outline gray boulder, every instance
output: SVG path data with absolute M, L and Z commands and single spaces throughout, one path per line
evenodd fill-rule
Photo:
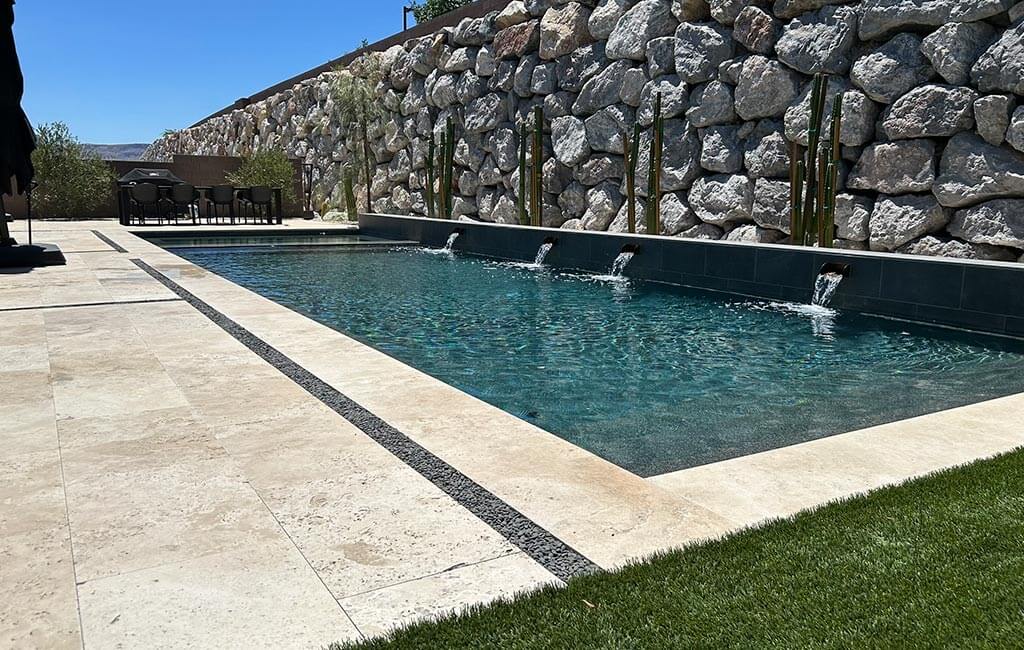
M 921 53 L 922 40 L 917 36 L 909 33 L 900 33 L 878 48 L 858 58 L 852 66 L 850 77 L 855 86 L 861 89 L 873 100 L 887 104 L 891 103 L 915 86 L 925 83 L 932 75 L 932 69 L 928 61 Z
M 925 235 L 899 247 L 896 252 L 903 254 L 966 259 L 973 259 L 977 257 L 971 244 L 946 237 L 940 237 L 933 235 Z
M 888 194 L 900 194 L 912 192 L 922 192 L 930 190 L 935 179 L 935 147 L 933 141 L 925 138 L 873 144 L 865 148 L 847 180 L 846 186 L 853 189 L 872 190 Z
M 861 15 L 859 33 L 861 40 L 872 40 L 908 27 L 932 27 L 955 22 L 973 22 L 994 16 L 1008 9 L 1014 4 L 1015 0 L 863 0 L 860 5 Z
M 1012 117 L 1008 128 L 1006 132 L 1006 141 L 1015 149 L 1024 152 L 1024 106 L 1017 108 Z
M 672 36 L 667 36 L 653 39 L 647 43 L 646 57 L 649 77 L 653 79 L 661 75 L 674 73 L 675 69 L 675 49 L 676 39 Z
M 717 240 L 722 238 L 724 234 L 723 228 L 707 223 L 700 223 L 678 234 L 678 237 L 686 239 L 709 240 Z
M 458 103 L 464 105 L 481 96 L 487 92 L 487 84 L 486 80 L 467 70 L 460 75 L 456 88 L 456 95 Z
M 632 108 L 620 104 L 616 104 L 603 109 L 586 119 L 585 123 L 587 138 L 593 150 L 623 154 L 623 133 L 628 129 L 632 130 L 635 114 Z
M 973 243 L 1024 249 L 1024 199 L 996 199 L 968 208 L 956 211 L 948 228 L 950 234 Z
M 620 17 L 608 38 L 606 48 L 607 56 L 611 59 L 630 59 L 638 61 L 644 60 L 647 44 L 651 39 L 672 34 L 678 23 L 672 14 L 669 0 L 641 0 Z
M 495 18 L 494 25 L 497 30 L 503 30 L 514 25 L 526 22 L 531 18 L 531 14 L 527 9 L 525 3 L 521 0 L 514 0 L 507 4 L 503 10 L 501 10 Z
M 664 194 L 660 200 L 661 230 L 661 235 L 675 235 L 697 224 L 698 219 L 689 206 L 684 193 L 676 192 Z
M 735 94 L 735 111 L 744 121 L 784 115 L 799 91 L 800 76 L 778 62 L 759 55 L 747 57 L 743 64 Z
M 767 4 L 766 0 L 708 0 L 709 9 L 712 18 L 723 25 L 732 26 L 742 11 L 749 6 Z
M 714 126 L 704 129 L 701 134 L 702 146 L 700 163 L 703 168 L 713 172 L 732 174 L 741 171 L 743 158 L 738 133 L 740 126 Z
M 624 164 L 621 156 L 601 155 L 594 155 L 582 164 L 577 166 L 574 171 L 574 178 L 583 185 L 589 187 L 594 186 L 606 180 L 612 180 L 617 181 L 624 176 Z
M 540 62 L 539 57 L 535 54 L 524 57 L 520 60 L 515 70 L 513 77 L 513 85 L 512 89 L 515 94 L 522 98 L 529 98 L 533 94 L 531 88 L 533 80 L 533 72 Z
M 973 107 L 977 133 L 991 145 L 997 146 L 1003 143 L 1010 124 L 1010 119 L 1016 107 L 1016 100 L 1011 95 L 986 95 L 975 100 Z
M 733 56 L 734 44 L 728 29 L 715 22 L 707 23 L 681 23 L 675 33 L 676 39 L 675 62 L 676 72 L 682 80 L 688 83 L 698 83 L 710 80 L 714 75 L 719 65 Z
M 619 92 L 619 99 L 624 103 L 635 108 L 639 107 L 643 91 L 648 79 L 642 68 L 638 67 L 626 71 Z
M 464 18 L 455 28 L 452 34 L 452 40 L 456 45 L 467 46 L 479 46 L 491 41 L 495 34 L 494 16 L 476 18 Z
M 873 206 L 872 200 L 866 197 L 848 194 L 837 194 L 836 199 L 835 220 L 837 236 L 841 239 L 853 241 L 867 241 L 870 235 L 869 222 Z
M 974 85 L 983 92 L 995 92 L 1004 91 L 1024 95 L 1024 21 L 1019 21 L 1012 27 L 1003 32 L 1002 36 L 983 53 L 971 69 L 971 79 Z
M 701 172 L 699 161 L 701 145 L 695 129 L 687 123 L 685 119 L 670 119 L 664 121 L 664 141 L 666 145 L 663 150 L 661 191 L 671 192 L 688 189 Z M 651 129 L 647 129 L 641 136 L 637 164 L 638 176 L 649 169 Z M 642 183 L 638 190 L 639 195 L 646 196 L 646 184 Z
M 556 73 L 561 89 L 572 92 L 579 92 L 583 86 L 592 76 L 605 68 L 608 64 L 603 43 L 592 43 L 579 48 L 570 54 L 560 57 L 556 62 Z
M 844 4 L 847 0 L 775 0 L 772 11 L 775 16 L 786 19 L 793 18 L 810 11 L 815 11 L 827 5 L 840 4 Z
M 789 145 L 784 135 L 782 122 L 770 120 L 762 120 L 756 124 L 754 128 L 744 141 L 744 164 L 748 175 L 754 178 L 766 177 L 773 178 L 787 178 L 789 171 Z
M 494 157 L 497 167 L 502 171 L 507 173 L 518 167 L 518 134 L 511 125 L 506 124 L 494 130 L 490 138 L 490 150 Z
M 944 25 L 925 38 L 921 45 L 921 51 L 947 83 L 955 85 L 967 85 L 970 79 L 970 68 L 995 39 L 996 30 L 984 22 L 966 23 L 955 22 Z
M 544 109 L 545 117 L 549 119 L 553 119 L 571 114 L 572 106 L 576 98 L 575 94 L 564 91 L 558 91 L 544 97 Z
M 672 0 L 671 7 L 672 12 L 679 22 L 694 22 L 706 20 L 710 18 L 710 9 L 706 0 Z
M 742 175 L 715 175 L 698 178 L 690 188 L 689 197 L 690 207 L 701 221 L 720 227 L 730 223 L 742 223 L 752 221 L 754 181 Z
M 578 182 L 572 180 L 569 184 L 558 197 L 558 206 L 562 211 L 567 220 L 576 219 L 580 219 L 586 211 L 586 189 Z
M 534 95 L 548 95 L 554 93 L 558 87 L 557 82 L 554 63 L 538 65 L 532 71 L 530 90 Z
M 726 233 L 724 239 L 730 241 L 757 243 L 776 243 L 786 238 L 786 234 L 780 231 L 759 226 L 752 224 L 742 224 L 734 227 Z
M 771 229 L 787 234 L 791 233 L 790 216 L 790 190 L 788 181 L 771 180 L 764 178 L 759 178 L 755 181 L 753 197 L 752 217 L 755 223 L 764 228 Z
M 669 119 L 683 115 L 689 104 L 689 97 L 685 84 L 676 75 L 665 75 L 646 83 L 641 94 L 639 110 L 637 112 L 637 118 L 641 125 L 646 127 L 653 123 L 655 98 L 657 93 L 661 98 L 661 116 L 665 119 Z
M 751 52 L 762 54 L 770 54 L 780 34 L 781 26 L 772 16 L 756 6 L 748 6 L 743 9 L 736 18 L 733 28 L 733 38 Z
M 590 16 L 590 10 L 577 2 L 570 2 L 561 7 L 553 7 L 545 12 L 540 24 L 540 35 L 539 52 L 542 59 L 551 60 L 572 52 L 581 46 L 591 41 L 591 37 L 588 27 L 588 20 Z
M 877 106 L 860 91 L 851 89 L 846 81 L 834 77 L 829 79 L 826 88 L 826 107 L 831 108 L 835 95 L 842 92 L 842 119 L 840 131 L 840 140 L 843 145 L 854 147 L 862 145 L 874 139 L 877 113 Z M 810 111 L 811 89 L 812 84 L 808 83 L 803 90 L 799 101 L 785 111 L 785 130 L 787 138 L 806 147 Z M 824 110 L 821 129 L 823 134 L 828 134 L 831 126 L 831 110 Z
M 474 70 L 475 74 L 480 77 L 489 77 L 495 73 L 497 65 L 493 52 L 493 48 L 489 44 L 481 47 L 477 53 Z
M 786 25 L 775 46 L 776 53 L 780 61 L 793 68 L 806 74 L 821 72 L 844 74 L 849 70 L 851 62 L 850 52 L 856 40 L 857 12 L 854 8 L 828 6 L 817 12 L 796 18 Z
M 465 111 L 465 128 L 467 132 L 478 133 L 492 130 L 502 121 L 507 114 L 507 106 L 505 98 L 498 94 L 493 93 L 474 100 L 467 105 Z
M 620 60 L 614 62 L 603 70 L 588 80 L 583 86 L 573 108 L 575 114 L 584 116 L 591 115 L 601 109 L 618 101 L 621 87 L 627 70 L 631 69 L 632 63 L 627 60 Z
M 587 207 L 582 220 L 583 229 L 602 231 L 606 230 L 616 215 L 622 204 L 623 198 L 616 184 L 610 181 L 606 181 L 587 191 Z
M 949 210 L 942 206 L 930 195 L 882 196 L 875 203 L 869 222 L 870 239 L 869 244 L 870 249 L 876 251 L 891 251 L 920 236 L 942 230 L 950 220 Z
M 690 95 L 690 102 L 691 106 L 686 113 L 687 120 L 696 127 L 705 127 L 720 124 L 726 124 L 735 121 L 734 101 L 732 88 L 728 85 L 716 80 L 698 86 Z
M 607 39 L 612 32 L 618 20 L 625 12 L 630 3 L 626 0 L 601 0 L 588 17 L 588 30 L 593 39 Z
M 538 48 L 540 39 L 540 21 L 535 19 L 499 30 L 494 37 L 492 44 L 495 58 L 499 59 L 517 59 Z
M 885 114 L 882 125 L 887 136 L 892 139 L 951 136 L 961 131 L 969 130 L 974 126 L 973 111 L 973 102 L 979 95 L 971 88 L 933 84 L 917 87 L 895 101 Z
M 563 164 L 571 167 L 585 160 L 590 154 L 591 149 L 588 140 L 584 121 L 574 116 L 565 116 L 553 120 L 551 124 L 551 132 L 552 144 L 556 159 Z
M 964 207 L 992 198 L 1024 196 L 1024 155 L 1009 148 L 992 146 L 973 133 L 962 133 L 951 138 L 942 154 L 938 174 L 932 191 L 943 206 Z

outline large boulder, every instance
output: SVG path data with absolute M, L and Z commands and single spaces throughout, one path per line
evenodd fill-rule
M 540 62 L 539 56 L 535 54 L 531 54 L 520 59 L 513 75 L 513 82 L 512 89 L 520 98 L 527 98 L 531 97 L 533 93 L 531 87 L 533 80 L 533 72 Z
M 643 127 L 653 124 L 655 99 L 659 94 L 661 98 L 661 118 L 670 119 L 682 115 L 688 107 L 689 97 L 685 84 L 676 75 L 665 75 L 648 82 L 641 93 L 639 109 L 637 113 L 637 119 Z
M 722 227 L 730 223 L 752 222 L 754 180 L 742 175 L 715 175 L 702 177 L 696 180 L 690 189 L 689 196 L 690 207 L 703 222 Z
M 646 58 L 649 77 L 653 79 L 659 76 L 675 72 L 675 48 L 676 40 L 674 36 L 667 36 L 653 39 L 647 43 Z
M 491 93 L 471 102 L 465 108 L 465 128 L 467 132 L 480 133 L 494 129 L 507 116 L 507 106 L 505 97 L 495 93 Z
M 873 206 L 872 200 L 866 197 L 849 194 L 837 194 L 836 198 L 835 217 L 836 233 L 840 239 L 863 242 L 868 240 L 870 235 L 869 222 Z
M 661 230 L 661 235 L 675 235 L 697 224 L 698 219 L 689 206 L 684 193 L 680 192 L 668 193 L 663 195 L 660 202 Z
M 786 234 L 778 230 L 766 228 L 753 224 L 741 224 L 734 227 L 726 233 L 724 239 L 730 241 L 757 243 L 776 243 L 786 238 Z
M 966 23 L 955 22 L 944 25 L 925 38 L 921 45 L 921 51 L 947 83 L 955 85 L 966 85 L 970 79 L 970 68 L 995 39 L 996 33 L 995 29 L 984 22 Z
M 578 182 L 572 181 L 566 187 L 558 197 L 558 206 L 562 211 L 567 220 L 576 219 L 580 219 L 586 211 L 586 188 Z
M 772 16 L 756 6 L 748 6 L 741 11 L 734 22 L 733 31 L 733 38 L 751 52 L 762 54 L 770 54 L 780 34 L 781 26 Z
M 573 172 L 575 179 L 583 185 L 589 187 L 594 186 L 606 180 L 618 180 L 624 177 L 624 165 L 622 156 L 600 155 L 593 155 L 585 162 L 577 166 Z
M 742 168 L 743 158 L 738 132 L 740 127 L 736 126 L 713 126 L 704 129 L 701 135 L 702 139 L 702 146 L 700 163 L 703 168 L 712 172 L 725 173 L 730 174 L 739 172 Z
M 556 62 L 556 74 L 561 89 L 572 92 L 579 92 L 587 81 L 595 74 L 607 67 L 608 61 L 605 55 L 605 48 L 603 43 L 598 42 L 586 45 L 577 49 L 570 54 L 560 57 Z
M 627 70 L 623 77 L 619 92 L 619 100 L 632 107 L 639 107 L 642 94 L 648 80 L 647 76 L 641 66 Z
M 591 36 L 587 26 L 591 11 L 578 2 L 570 2 L 564 6 L 550 9 L 544 14 L 540 24 L 540 35 L 539 52 L 542 59 L 555 59 L 561 56 L 572 52 L 581 46 L 591 41 Z
M 1024 152 L 1024 106 L 1016 109 L 1012 116 L 1010 123 L 1006 132 L 1006 141 L 1015 149 Z
M 783 126 L 780 121 L 768 120 L 760 120 L 744 140 L 744 164 L 748 175 L 754 178 L 766 177 L 773 178 L 783 178 L 788 177 L 789 169 L 789 145 L 784 135 Z
M 681 23 L 675 32 L 676 40 L 675 61 L 676 73 L 686 83 L 699 83 L 713 79 L 719 65 L 733 56 L 734 42 L 727 28 L 715 22 L 707 23 Z
M 593 39 L 608 39 L 620 17 L 624 14 L 630 3 L 628 0 L 601 0 L 588 17 L 588 29 Z
M 942 230 L 950 220 L 949 210 L 942 206 L 930 195 L 884 196 L 879 196 L 874 206 L 869 222 L 870 239 L 869 244 L 871 251 L 891 251 L 920 236 Z
M 743 120 L 752 120 L 761 118 L 782 116 L 798 94 L 800 87 L 800 76 L 778 62 L 759 55 L 749 57 L 744 61 L 739 77 L 739 82 L 735 91 L 735 111 Z
M 554 62 L 535 66 L 532 72 L 530 88 L 531 94 L 546 96 L 553 93 L 558 89 Z
M 969 130 L 974 126 L 973 111 L 973 103 L 978 96 L 975 91 L 967 87 L 932 84 L 915 88 L 894 102 L 884 116 L 882 126 L 887 136 L 891 139 L 952 136 L 961 131 Z
M 1004 91 L 1024 95 L 1024 20 L 1020 20 L 1012 27 L 1003 32 L 1002 36 L 983 53 L 971 69 L 971 79 L 974 85 L 984 92 L 995 92 Z
M 672 34 L 678 24 L 671 12 L 671 4 L 669 0 L 641 0 L 620 17 L 608 38 L 606 48 L 607 56 L 612 59 L 630 59 L 638 61 L 644 60 L 647 44 L 651 39 Z
M 1011 247 L 1024 250 L 1024 199 L 996 199 L 968 208 L 956 211 L 948 228 L 950 234 L 972 243 Z
M 670 119 L 664 121 L 664 140 L 666 144 L 663 150 L 661 191 L 670 192 L 687 189 L 700 174 L 701 170 L 699 162 L 701 146 L 696 130 L 683 119 Z M 649 150 L 652 130 L 648 129 L 641 136 L 637 165 L 638 177 L 650 168 Z M 641 184 L 637 192 L 646 197 L 646 184 Z
M 827 6 L 817 12 L 796 18 L 786 25 L 775 46 L 776 53 L 780 61 L 793 68 L 806 74 L 821 72 L 836 74 L 844 74 L 849 70 L 851 62 L 850 52 L 856 40 L 857 10 L 843 6 Z
M 933 27 L 955 22 L 973 22 L 994 16 L 1010 8 L 1017 0 L 863 0 L 860 5 L 861 15 L 859 33 L 861 40 L 872 40 L 906 28 Z
M 572 167 L 586 159 L 589 155 L 591 150 L 588 140 L 584 121 L 574 116 L 565 116 L 553 120 L 551 124 L 551 132 L 552 144 L 556 159 L 563 164 Z
M 764 228 L 776 230 L 787 234 L 791 233 L 790 216 L 790 189 L 788 181 L 771 180 L 764 178 L 758 178 L 754 183 L 752 217 L 755 223 Z
M 540 40 L 540 21 L 535 19 L 502 29 L 495 34 L 492 45 L 495 59 L 514 59 L 522 57 L 538 48 Z
M 831 108 L 835 95 L 842 92 L 842 118 L 840 130 L 840 141 L 842 145 L 854 147 L 863 145 L 874 139 L 877 113 L 877 106 L 859 90 L 851 89 L 846 81 L 833 77 L 828 80 L 826 87 L 826 109 L 823 114 L 821 129 L 822 134 L 828 134 L 831 126 Z M 785 111 L 785 128 L 787 139 L 806 146 L 810 116 L 811 84 L 807 83 L 799 101 Z
M 616 183 L 610 181 L 606 181 L 587 191 L 587 207 L 582 220 L 583 229 L 602 231 L 606 230 L 616 216 L 623 201 L 623 197 Z
M 672 0 L 671 7 L 672 12 L 679 22 L 691 22 L 704 21 L 710 18 L 710 10 L 707 0 Z
M 872 190 L 888 194 L 900 194 L 912 192 L 922 192 L 930 190 L 935 178 L 935 147 L 933 141 L 926 139 L 915 139 L 873 144 L 865 148 L 849 176 L 846 183 L 847 187 L 854 189 Z
M 479 46 L 491 41 L 496 32 L 494 20 L 496 15 L 493 14 L 478 18 L 464 18 L 454 29 L 452 33 L 452 40 L 455 45 L 464 46 Z
M 939 168 L 939 174 L 934 183 L 933 192 L 942 205 L 953 207 L 969 206 L 991 198 L 1010 197 L 1024 197 L 1024 154 L 1012 150 L 1006 147 L 991 146 L 974 133 L 962 133 L 951 138 L 943 152 Z
M 888 105 L 914 87 L 924 83 L 932 76 L 932 69 L 928 61 L 921 53 L 922 40 L 917 36 L 909 33 L 900 33 L 878 48 L 858 58 L 852 66 L 850 77 L 853 83 L 874 100 Z
M 784 19 L 794 18 L 800 15 L 811 11 L 815 11 L 827 5 L 842 4 L 847 0 L 775 0 L 772 9 L 774 15 Z
M 690 107 L 686 113 L 687 120 L 696 127 L 705 127 L 720 124 L 728 124 L 735 120 L 734 100 L 732 87 L 718 80 L 714 80 L 696 87 L 690 95 Z
M 526 22 L 530 19 L 531 15 L 527 9 L 525 3 L 521 0 L 512 0 L 499 12 L 494 21 L 494 25 L 497 30 L 503 30 L 509 27 Z
M 620 60 L 612 63 L 587 81 L 583 86 L 573 108 L 573 112 L 577 115 L 587 116 L 595 113 L 599 110 L 618 101 L 620 91 L 626 71 L 632 68 L 632 63 L 627 60 Z
M 585 123 L 587 139 L 594 150 L 619 154 L 623 154 L 623 134 L 627 129 L 632 131 L 635 114 L 632 108 L 621 104 L 615 104 L 601 110 L 586 119 Z
M 997 146 L 1004 142 L 1006 133 L 1010 125 L 1010 120 L 1016 106 L 1016 100 L 1011 95 L 986 95 L 975 100 L 973 107 L 977 133 L 990 144 Z

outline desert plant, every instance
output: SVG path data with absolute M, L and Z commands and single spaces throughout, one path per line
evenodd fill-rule
M 639 150 L 640 126 L 638 122 L 634 122 L 631 138 L 628 131 L 623 131 L 623 145 L 626 182 L 627 204 L 627 225 L 629 233 L 636 233 L 636 196 L 635 187 L 637 162 Z
M 110 167 L 97 156 L 88 153 L 71 133 L 67 125 L 61 122 L 38 125 L 36 130 L 37 147 L 32 154 L 32 161 L 36 172 L 35 179 L 39 184 L 33 193 L 33 208 L 40 216 L 63 218 L 82 216 L 104 205 L 113 192 L 116 176 Z
M 411 5 L 412 11 L 417 23 L 422 23 L 440 16 L 468 4 L 472 0 L 424 0 L 424 2 L 413 2 Z
M 543 149 L 543 109 L 539 105 L 534 107 L 533 143 L 532 148 L 531 189 L 530 216 L 532 225 L 537 226 L 542 225 L 542 195 Z
M 244 187 L 265 186 L 282 189 L 282 201 L 289 202 L 295 200 L 294 184 L 295 168 L 293 163 L 284 152 L 278 149 L 267 149 L 258 150 L 247 156 L 243 156 L 240 167 L 234 172 L 226 174 L 226 180 L 231 184 Z
M 821 134 L 827 91 L 827 75 L 820 73 L 813 78 L 809 109 L 807 147 L 805 152 L 796 142 L 790 145 L 790 183 L 791 243 L 798 245 L 816 244 L 822 247 L 831 247 L 834 237 L 834 219 L 836 196 L 838 189 L 838 172 L 841 149 L 840 136 L 842 114 L 842 93 L 837 93 L 833 101 L 829 139 L 822 143 Z
M 371 202 L 372 166 L 376 163 L 370 144 L 370 129 L 372 124 L 383 116 L 383 109 L 376 96 L 376 87 L 382 76 L 376 59 L 371 57 L 365 60 L 360 69 L 365 76 L 357 76 L 345 68 L 335 68 L 331 83 L 331 92 L 334 103 L 334 119 L 345 128 L 347 133 L 358 139 L 356 147 L 347 149 L 348 157 L 354 168 L 359 171 L 365 185 L 367 211 L 371 210 Z
M 524 120 L 520 125 L 520 129 L 518 147 L 519 160 L 518 161 L 518 180 L 517 211 L 520 225 L 530 225 L 530 220 L 526 204 L 527 184 L 527 169 L 528 171 L 527 159 L 528 130 Z
M 429 218 L 434 218 L 436 214 L 434 202 L 435 172 L 434 160 L 435 150 L 435 141 L 433 129 L 428 138 L 426 161 L 425 159 L 426 171 L 425 198 Z
M 452 192 L 454 177 L 454 151 L 455 147 L 454 124 L 452 118 L 448 117 L 445 127 L 441 135 L 441 141 L 438 148 L 439 176 L 438 190 L 436 194 L 437 212 L 437 218 L 450 219 L 452 215 Z
M 662 153 L 663 149 L 664 126 L 661 114 L 661 98 L 660 93 L 656 93 L 655 98 L 653 122 L 649 156 L 648 195 L 646 210 L 646 225 L 648 234 L 660 234 L 660 208 Z
M 347 214 L 350 220 L 355 220 L 358 218 L 358 213 L 353 185 L 353 174 L 350 168 L 345 167 L 342 172 L 343 193 Z

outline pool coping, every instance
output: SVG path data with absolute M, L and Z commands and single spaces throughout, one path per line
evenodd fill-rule
M 286 355 L 303 369 L 353 401 L 601 567 L 613 568 L 656 552 L 721 535 L 740 528 L 871 489 L 1024 446 L 1024 433 L 1013 426 L 1024 413 L 1024 393 L 643 479 L 548 432 L 477 399 L 357 341 L 195 265 L 138 237 L 123 243 L 144 262 Z

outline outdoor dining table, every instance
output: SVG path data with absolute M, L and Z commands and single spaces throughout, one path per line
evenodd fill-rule
M 123 225 L 133 225 L 130 204 L 130 189 L 134 183 L 119 183 L 118 196 L 119 222 Z M 281 224 L 283 217 L 282 188 L 271 188 L 273 199 L 273 208 L 271 214 L 266 219 L 269 224 Z M 246 187 L 235 187 L 234 197 L 236 213 L 239 213 L 240 196 L 252 188 Z M 201 196 L 195 203 L 198 212 L 202 199 L 206 197 L 212 186 L 194 186 Z M 172 185 L 164 184 L 157 184 L 162 197 L 168 197 Z M 208 220 L 214 215 L 206 214 Z M 201 216 L 197 211 L 197 218 L 201 220 Z M 245 222 L 239 214 L 238 218 Z

